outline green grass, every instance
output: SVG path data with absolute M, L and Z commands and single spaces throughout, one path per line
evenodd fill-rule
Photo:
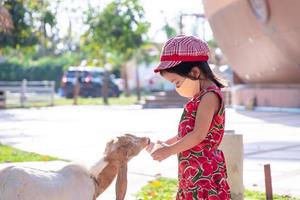
M 175 179 L 163 178 L 158 178 L 152 181 L 151 181 L 146 185 L 142 187 L 140 191 L 136 194 L 135 195 L 137 200 L 174 200 L 176 195 L 177 189 L 177 180 Z M 244 199 L 247 200 L 265 200 L 266 198 L 265 193 L 263 192 L 254 191 L 250 190 L 246 190 L 244 194 Z M 272 196 L 274 200 L 300 200 L 300 198 L 291 197 L 286 195 L 276 195 L 276 194 Z
M 130 96 L 128 97 L 122 96 L 118 97 L 112 97 L 108 99 L 109 105 L 132 105 L 136 103 L 137 101 L 137 100 L 136 96 Z M 81 97 L 77 99 L 78 105 L 104 105 L 103 100 L 103 98 L 81 98 Z M 73 99 L 59 98 L 60 99 L 55 99 L 55 105 L 72 105 L 73 103 Z
M 245 200 L 265 200 L 266 198 L 266 196 L 264 192 L 260 192 L 251 190 L 245 190 L 244 194 L 245 198 Z M 273 199 L 276 200 L 300 200 L 300 198 L 297 198 L 286 195 L 281 195 L 273 194 Z
M 22 162 L 41 161 L 46 161 L 59 160 L 58 158 L 45 155 L 40 155 L 35 153 L 27 152 L 20 150 L 10 146 L 0 144 L 0 163 L 11 162 Z
M 126 97 L 122 95 L 119 97 L 113 97 L 109 98 L 108 103 L 109 101 L 109 105 L 133 105 L 137 103 L 137 98 L 136 96 L 132 96 Z M 79 97 L 77 101 L 77 105 L 104 105 L 103 100 L 102 98 L 85 98 Z M 73 105 L 73 99 L 71 99 L 56 97 L 54 101 L 54 106 L 71 105 Z M 27 102 L 24 108 L 33 108 L 46 107 L 50 106 L 49 103 L 45 102 Z M 21 106 L 19 105 L 10 105 L 10 104 L 6 106 L 7 109 L 16 108 L 21 108 Z
M 154 180 L 149 182 L 147 185 L 143 186 L 141 190 L 136 194 L 136 198 L 139 200 L 171 200 L 175 199 L 176 195 L 177 187 L 177 180 L 175 179 L 162 178 L 158 178 Z

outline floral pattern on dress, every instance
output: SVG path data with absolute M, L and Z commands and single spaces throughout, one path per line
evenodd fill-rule
M 230 190 L 227 181 L 227 175 L 224 155 L 222 151 L 218 149 L 224 134 L 225 114 L 225 110 L 223 96 L 220 89 L 216 86 L 212 86 L 202 91 L 198 95 L 194 96 L 185 106 L 179 125 L 178 132 L 178 139 L 182 138 L 194 129 L 197 109 L 202 97 L 209 92 L 214 92 L 220 97 L 220 109 L 214 116 L 207 135 L 203 141 L 194 147 L 178 154 L 178 173 L 179 187 L 176 199 L 179 200 L 230 200 Z

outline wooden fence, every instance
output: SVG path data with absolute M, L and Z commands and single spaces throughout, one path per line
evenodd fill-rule
M 0 107 L 14 106 L 18 106 L 25 107 L 26 105 L 30 104 L 45 102 L 50 106 L 54 105 L 55 83 L 55 81 L 30 81 L 24 80 L 22 81 L 0 81 Z

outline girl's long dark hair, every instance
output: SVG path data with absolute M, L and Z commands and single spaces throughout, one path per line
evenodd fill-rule
M 171 73 L 175 73 L 181 76 L 189 78 L 193 80 L 197 80 L 197 78 L 192 76 L 189 74 L 191 71 L 193 67 L 198 67 L 204 75 L 206 79 L 208 79 L 214 82 L 219 88 L 223 88 L 227 86 L 227 81 L 221 78 L 212 71 L 207 62 L 207 61 L 194 61 L 192 62 L 182 62 L 175 66 L 170 68 L 165 69 L 160 71 L 160 74 L 163 75 L 164 71 Z

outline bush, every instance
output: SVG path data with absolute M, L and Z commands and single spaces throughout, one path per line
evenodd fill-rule
M 0 81 L 20 81 L 26 79 L 30 81 L 53 80 L 56 82 L 56 88 L 58 88 L 60 83 L 61 78 L 65 69 L 69 66 L 78 64 L 80 60 L 80 56 L 73 54 L 66 54 L 61 56 L 55 57 L 44 57 L 37 60 L 21 61 L 15 58 L 10 58 L 0 64 Z
M 142 187 L 140 191 L 135 195 L 137 199 L 138 200 L 174 200 L 176 196 L 177 188 L 178 183 L 176 179 L 164 178 L 156 178 L 155 180 L 151 181 L 146 185 Z M 244 199 L 247 200 L 264 200 L 266 197 L 265 193 L 263 192 L 254 191 L 250 190 L 246 190 L 244 194 Z M 280 195 L 274 194 L 273 197 L 274 200 L 300 200 L 299 198 L 293 197 L 286 195 Z
M 142 187 L 141 191 L 139 191 L 136 195 L 137 199 L 140 200 L 174 200 L 176 197 L 177 187 L 178 183 L 176 179 L 172 179 L 164 178 L 161 177 L 149 182 L 147 185 Z

